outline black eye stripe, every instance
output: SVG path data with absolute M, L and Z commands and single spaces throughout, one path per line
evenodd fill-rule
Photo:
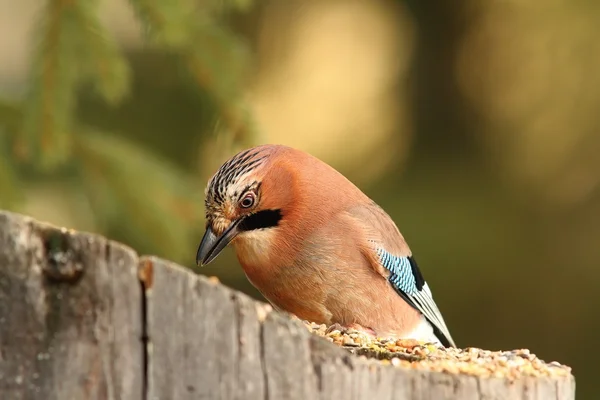
M 280 209 L 271 209 L 269 210 L 263 210 L 245 217 L 239 225 L 239 229 L 243 231 L 247 231 L 270 228 L 278 226 L 283 216 Z

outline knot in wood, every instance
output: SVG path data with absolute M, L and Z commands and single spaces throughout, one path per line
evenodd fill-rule
M 43 236 L 45 253 L 45 261 L 42 265 L 43 272 L 46 277 L 52 280 L 60 282 L 67 282 L 72 283 L 76 281 L 82 276 L 83 272 L 82 264 L 78 258 L 75 251 L 72 248 L 67 231 L 52 230 L 44 232 Z

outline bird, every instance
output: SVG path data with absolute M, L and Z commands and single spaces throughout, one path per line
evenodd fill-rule
M 408 244 L 390 216 L 346 177 L 328 164 L 304 151 L 278 144 L 264 144 L 240 151 L 222 164 L 208 181 L 205 191 L 206 228 L 196 254 L 197 266 L 209 265 L 230 243 L 248 280 L 270 302 L 274 309 L 290 313 L 303 320 L 348 329 L 352 328 L 375 336 L 417 340 L 449 347 L 457 347 Z

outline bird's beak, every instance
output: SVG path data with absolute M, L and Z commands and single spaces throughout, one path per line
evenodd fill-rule
M 196 262 L 198 266 L 202 266 L 206 265 L 216 258 L 220 253 L 237 235 L 240 231 L 238 226 L 242 219 L 232 222 L 220 236 L 214 234 L 212 227 L 208 226 L 197 251 Z

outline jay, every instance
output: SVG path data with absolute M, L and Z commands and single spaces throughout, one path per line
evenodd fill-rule
M 262 145 L 240 152 L 224 163 L 210 179 L 205 192 L 206 230 L 197 252 L 197 265 L 206 265 L 231 243 L 248 279 L 276 309 L 289 312 L 304 320 L 362 330 L 376 335 L 412 339 L 442 344 L 447 347 L 455 344 L 409 247 L 390 216 L 351 182 L 332 167 L 307 153 L 282 145 Z

